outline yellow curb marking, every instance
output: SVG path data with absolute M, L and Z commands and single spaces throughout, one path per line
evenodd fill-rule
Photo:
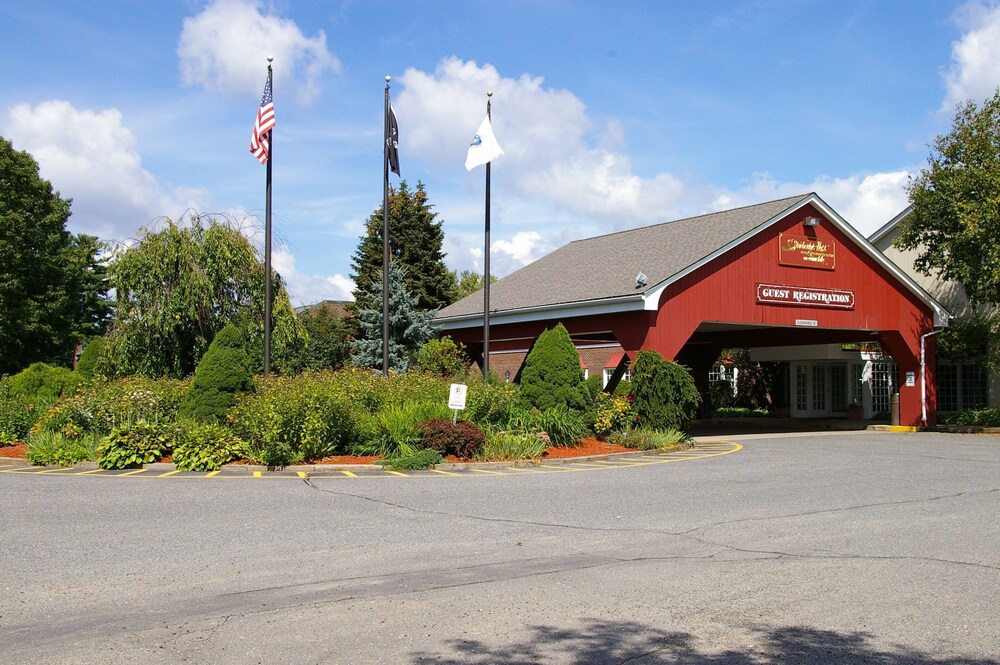
M 541 462 L 535 466 L 513 466 L 495 470 L 471 468 L 466 472 L 460 473 L 431 469 L 429 473 L 409 474 L 383 468 L 383 474 L 365 475 L 370 478 L 393 476 L 408 478 L 417 477 L 432 477 L 431 474 L 449 476 L 466 476 L 475 473 L 482 475 L 505 475 L 553 473 L 635 468 L 653 465 L 703 459 L 730 454 L 744 449 L 741 444 L 729 441 L 716 441 L 696 446 L 696 448 L 663 454 L 652 454 L 639 457 L 556 463 Z M 146 473 L 150 469 L 139 469 L 123 473 L 114 473 L 104 469 L 95 469 L 78 472 L 66 469 L 52 468 L 37 470 L 31 467 L 0 468 L 0 473 L 80 475 L 101 474 L 116 477 L 133 476 Z M 338 469 L 323 477 L 335 478 L 339 477 L 358 478 L 356 473 L 343 469 Z M 290 474 L 273 474 L 268 477 L 279 478 L 296 477 L 302 479 L 309 477 L 308 472 L 296 471 L 294 477 Z M 181 470 L 173 470 L 146 477 L 168 477 L 179 474 Z M 264 471 L 253 470 L 252 478 L 264 478 Z M 204 478 L 211 478 L 221 474 L 221 470 L 205 474 Z M 222 477 L 231 478 L 242 477 L 241 475 L 227 475 Z

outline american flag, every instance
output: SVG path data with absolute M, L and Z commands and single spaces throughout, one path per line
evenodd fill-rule
M 270 145 L 269 140 L 269 133 L 275 125 L 275 119 L 272 95 L 272 90 L 270 77 L 268 77 L 265 86 L 249 145 L 250 151 L 262 164 L 266 164 L 269 158 Z

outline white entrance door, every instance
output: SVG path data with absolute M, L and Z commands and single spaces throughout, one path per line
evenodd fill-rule
M 793 363 L 792 379 L 793 383 L 792 413 L 797 417 L 827 417 L 845 414 L 849 395 L 847 363 L 815 362 Z
M 829 414 L 830 395 L 830 388 L 828 378 L 827 365 L 823 364 L 814 364 L 812 367 L 811 385 L 810 390 L 811 395 L 810 416 L 819 417 L 824 416 Z

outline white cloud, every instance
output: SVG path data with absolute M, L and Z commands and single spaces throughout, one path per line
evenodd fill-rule
M 196 16 L 185 18 L 177 49 L 182 79 L 185 84 L 238 95 L 262 93 L 265 77 L 266 58 L 273 55 L 277 89 L 292 89 L 303 103 L 310 103 L 318 96 L 320 78 L 327 70 L 340 71 L 340 62 L 327 48 L 326 37 L 322 29 L 313 37 L 306 37 L 294 21 L 261 11 L 263 4 L 260 0 L 213 0 Z
M 549 252 L 554 248 L 548 244 L 540 233 L 533 231 L 522 231 L 514 234 L 510 240 L 499 240 L 491 243 L 491 274 L 506 275 L 536 260 Z
M 272 268 L 279 273 L 286 284 L 293 306 L 314 304 L 324 300 L 353 301 L 353 291 L 355 286 L 352 280 L 340 274 L 329 276 L 302 273 L 297 269 L 296 260 L 286 246 L 280 245 L 272 248 Z
M 468 144 L 485 112 L 486 90 L 493 90 L 493 128 L 506 155 L 494 163 L 495 172 L 507 174 L 505 187 L 523 198 L 553 202 L 564 210 L 593 219 L 613 220 L 617 224 L 649 223 L 662 219 L 665 213 L 678 207 L 685 187 L 679 179 L 665 172 L 646 179 L 634 173 L 628 156 L 613 149 L 624 142 L 622 128 L 615 120 L 596 128 L 582 101 L 569 91 L 543 87 L 543 79 L 525 74 L 517 79 L 503 77 L 493 66 L 447 57 L 430 73 L 409 68 L 401 78 L 403 89 L 397 99 L 403 145 L 437 165 L 462 165 Z
M 891 219 L 909 204 L 905 188 L 911 173 L 905 170 L 872 174 L 865 176 L 856 175 L 842 178 L 822 176 L 810 183 L 779 182 L 766 174 L 757 174 L 751 184 L 737 191 L 722 190 L 709 207 L 712 211 L 728 209 L 810 192 L 815 192 L 822 198 L 842 217 L 864 235 L 869 235 Z
M 198 188 L 168 188 L 143 167 L 132 132 L 125 126 L 121 113 L 115 108 L 100 111 L 78 110 L 66 101 L 52 100 L 35 105 L 21 104 L 10 108 L 2 133 L 14 142 L 15 148 L 29 152 L 39 164 L 40 173 L 64 197 L 73 199 L 69 230 L 96 235 L 104 239 L 123 239 L 133 236 L 138 228 L 161 216 L 179 217 L 189 208 L 201 209 L 209 196 Z
M 978 104 L 993 95 L 1000 82 L 1000 5 L 992 1 L 985 4 L 981 2 L 972 2 L 965 5 L 956 13 L 956 21 L 966 31 L 960 39 L 952 45 L 952 62 L 945 76 L 947 91 L 941 112 L 952 113 L 956 105 L 969 98 Z
M 491 256 L 491 272 L 502 276 L 529 263 L 554 248 L 577 238 L 815 191 L 866 236 L 906 207 L 907 170 L 841 177 L 819 176 L 810 183 L 780 182 L 765 174 L 756 174 L 750 184 L 739 189 L 690 182 L 665 171 L 646 177 L 635 172 L 624 148 L 627 143 L 622 125 L 615 119 L 599 124 L 590 117 L 583 102 L 570 91 L 544 87 L 542 78 L 525 74 L 516 79 L 503 76 L 491 65 L 447 57 L 431 73 L 409 68 L 401 78 L 402 89 L 395 99 L 403 148 L 439 168 L 452 168 L 460 177 L 468 142 L 485 113 L 486 90 L 493 90 L 493 126 L 506 155 L 494 162 L 494 186 L 504 188 L 493 211 L 494 239 Z M 449 210 L 446 246 L 452 264 L 482 272 L 481 236 L 465 219 L 481 224 L 481 213 Z M 469 176 L 469 184 L 481 182 L 481 169 Z

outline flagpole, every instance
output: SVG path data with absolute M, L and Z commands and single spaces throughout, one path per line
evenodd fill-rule
M 490 221 L 491 175 L 491 163 L 487 161 L 486 166 L 485 201 L 485 237 L 484 260 L 484 295 L 483 370 L 484 381 L 489 379 L 489 327 L 490 305 Z M 491 118 L 491 104 L 492 90 L 487 90 L 487 119 Z
M 389 148 L 389 83 L 391 78 L 388 74 L 385 78 L 384 107 L 384 189 L 383 208 L 383 258 L 382 291 L 382 372 L 383 376 L 388 376 L 389 370 Z
M 273 129 L 268 131 L 268 158 L 266 164 L 265 236 L 265 258 L 264 262 L 265 278 L 264 336 L 264 365 L 263 372 L 265 377 L 269 376 L 271 361 L 272 296 L 271 253 L 272 181 L 273 143 Z M 273 75 L 271 63 L 274 57 L 268 57 L 268 84 L 272 92 L 273 101 Z

